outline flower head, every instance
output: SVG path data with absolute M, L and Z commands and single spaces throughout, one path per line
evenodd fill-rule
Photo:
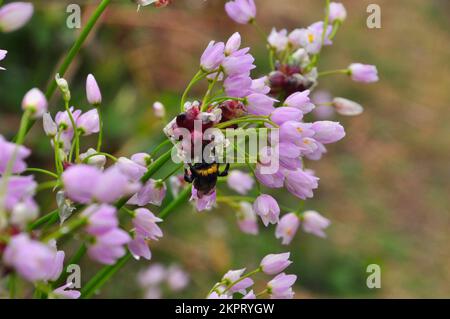
M 211 41 L 208 45 L 203 54 L 200 61 L 200 65 L 203 70 L 209 72 L 217 69 L 225 58 L 224 49 L 225 51 L 225 44 L 222 42 L 217 42 Z
M 228 187 L 234 190 L 238 193 L 242 195 L 245 195 L 252 189 L 254 182 L 253 178 L 247 173 L 237 170 L 233 170 L 229 173 L 228 177 L 227 182 Z
M 329 19 L 330 23 L 337 21 L 343 22 L 346 19 L 347 15 L 346 9 L 342 3 L 332 2 L 331 1 L 329 8 Z
M 292 289 L 292 285 L 294 284 L 297 279 L 297 275 L 286 275 L 285 273 L 281 273 L 269 282 L 267 286 L 269 293 L 272 299 L 293 299 L 294 293 Z
M 276 200 L 271 196 L 266 194 L 262 194 L 256 199 L 253 205 L 254 210 L 261 218 L 265 226 L 268 226 L 269 223 L 274 224 L 278 223 L 279 218 L 280 210 L 279 206 Z
M 275 254 L 270 254 L 264 257 L 261 262 L 260 266 L 263 272 L 269 275 L 273 275 L 281 273 L 284 270 L 293 262 L 289 260 L 290 254 L 288 251 L 287 253 Z
M 33 14 L 34 9 L 33 4 L 25 2 L 13 2 L 0 7 L 0 31 L 5 32 L 11 32 L 21 28 L 30 20 Z
M 319 214 L 318 212 L 314 211 L 307 211 L 303 213 L 303 221 L 302 226 L 304 231 L 308 233 L 311 233 L 319 237 L 325 238 L 326 236 L 325 232 L 323 230 L 327 228 L 331 223 L 328 219 Z
M 378 73 L 376 66 L 372 65 L 357 63 L 353 63 L 348 67 L 350 74 L 351 77 L 353 81 L 358 82 L 369 83 L 376 82 L 379 80 Z
M 4 174 L 6 170 L 10 161 L 14 158 L 14 162 L 12 166 L 12 173 L 22 173 L 27 167 L 27 166 L 24 160 L 31 154 L 31 151 L 27 148 L 23 146 L 19 146 L 13 143 L 11 143 L 5 140 L 1 134 L 0 136 L 0 174 Z
M 278 238 L 282 238 L 282 243 L 283 245 L 287 245 L 291 242 L 297 231 L 300 224 L 300 220 L 298 216 L 294 213 L 288 213 L 281 218 L 276 228 L 275 237 Z
M 133 219 L 133 224 L 135 228 L 136 233 L 146 238 L 153 240 L 157 240 L 163 236 L 163 234 L 157 223 L 162 222 L 162 219 L 156 217 L 152 212 L 145 208 L 140 208 L 135 211 L 135 216 Z
M 103 264 L 110 265 L 114 264 L 120 258 L 125 255 L 126 251 L 124 246 L 130 242 L 131 238 L 128 233 L 119 228 L 115 228 L 105 233 L 95 237 L 95 243 L 88 248 L 88 253 L 91 258 Z
M 86 80 L 86 93 L 87 99 L 90 104 L 95 106 L 100 105 L 102 101 L 102 97 L 100 89 L 97 82 L 95 78 L 92 74 L 89 74 Z
M 22 101 L 22 109 L 25 110 L 29 110 L 32 114 L 34 118 L 39 118 L 43 116 L 43 115 L 47 110 L 48 105 L 47 100 L 45 96 L 39 89 L 35 88 L 32 89 L 26 93 Z
M 242 24 L 246 24 L 251 22 L 256 16 L 256 6 L 254 0 L 233 0 L 235 1 L 230 1 L 225 4 L 225 9 L 230 18 L 236 22 Z

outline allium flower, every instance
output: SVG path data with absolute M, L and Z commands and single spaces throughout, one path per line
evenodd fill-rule
M 257 93 L 253 93 L 246 98 L 247 100 L 247 109 L 250 114 L 257 115 L 262 115 L 267 116 L 271 114 L 275 109 L 274 107 L 274 103 L 276 100 L 266 95 Z
M 194 200 L 196 205 L 196 209 L 200 212 L 205 210 L 209 210 L 213 207 L 216 202 L 216 192 L 215 190 L 209 194 L 206 194 L 200 195 L 195 187 L 192 187 L 192 194 L 190 200 Z
M 337 122 L 327 121 L 317 121 L 312 124 L 311 129 L 315 131 L 314 139 L 324 144 L 334 143 L 342 139 L 345 135 L 345 131 L 342 125 Z
M 346 9 L 342 3 L 332 2 L 331 1 L 329 8 L 329 19 L 330 23 L 332 23 L 336 21 L 340 21 L 342 22 L 346 19 L 347 15 Z
M 102 101 L 102 97 L 100 89 L 97 82 L 95 78 L 92 74 L 89 74 L 86 81 L 86 94 L 88 102 L 92 105 L 96 106 L 100 105 Z
M 286 275 L 285 273 L 281 273 L 269 282 L 267 286 L 271 299 L 292 299 L 294 295 L 292 288 L 293 285 L 297 279 L 297 275 Z
M 68 197 L 76 202 L 85 204 L 89 203 L 92 199 L 95 191 L 95 187 L 100 179 L 102 172 L 98 169 L 94 167 L 87 165 L 75 165 L 70 167 L 63 173 L 62 178 L 64 184 L 64 188 Z
M 24 26 L 31 18 L 33 14 L 34 9 L 33 4 L 24 2 L 13 2 L 0 7 L 0 32 L 11 32 L 16 30 Z
M 134 161 L 124 157 L 120 157 L 117 161 L 116 164 L 120 171 L 125 175 L 132 181 L 139 181 L 148 169 L 146 167 L 138 164 Z
M 7 56 L 7 51 L 5 50 L 0 49 L 0 60 L 1 62 L 4 58 L 5 60 L 6 54 Z M 1 67 L 0 66 L 0 70 L 5 70 L 5 68 Z
M 27 166 L 24 160 L 26 158 L 31 154 L 30 150 L 23 146 L 19 146 L 13 143 L 8 142 L 4 139 L 2 135 L 0 135 L 0 174 L 6 173 L 5 172 L 9 162 L 13 157 L 15 152 L 15 158 L 14 162 L 12 166 L 12 173 L 16 174 L 21 173 L 27 168 Z
M 253 93 L 257 93 L 264 94 L 266 95 L 270 93 L 271 90 L 269 86 L 268 85 L 268 78 L 267 76 L 263 76 L 263 77 L 256 79 L 255 78 L 252 82 L 251 90 Z
M 81 131 L 82 135 L 87 136 L 99 132 L 99 115 L 97 109 L 93 109 L 89 111 L 80 115 L 76 122 L 77 129 Z
M 26 198 L 25 200 L 15 205 L 12 210 L 10 220 L 11 224 L 19 227 L 22 229 L 31 221 L 35 220 L 38 216 L 39 212 L 39 208 L 35 202 L 30 198 Z
M 238 51 L 237 51 L 223 60 L 222 66 L 225 72 L 228 76 L 237 75 L 249 75 L 250 71 L 257 67 L 253 63 L 255 60 L 252 55 L 246 53 L 249 49 L 243 49 Z
M 205 71 L 209 72 L 217 69 L 225 58 L 224 52 L 225 48 L 225 44 L 222 42 L 217 42 L 211 41 L 205 50 L 201 58 L 200 63 L 201 68 Z
M 58 127 L 62 128 L 63 131 L 73 131 L 72 121 L 71 123 L 70 117 L 67 111 L 63 111 L 65 112 L 58 112 L 55 117 L 55 121 L 58 126 Z M 76 110 L 72 107 L 71 106 L 70 111 L 75 122 L 76 123 L 78 118 L 82 114 L 81 110 Z
M 378 76 L 378 72 L 376 66 L 372 65 L 357 63 L 353 63 L 348 67 L 350 74 L 351 77 L 353 81 L 367 83 L 377 82 L 379 80 Z
M 228 187 L 234 190 L 238 193 L 242 195 L 245 195 L 252 189 L 254 182 L 253 178 L 247 173 L 237 170 L 233 170 L 229 173 L 228 177 L 227 182 Z
M 97 152 L 94 148 L 90 148 L 84 153 L 80 154 L 80 159 L 84 162 L 86 158 L 87 159 L 86 163 L 90 165 L 94 166 L 101 170 L 103 170 L 106 163 L 106 156 L 104 155 L 93 155 L 98 153 Z
M 283 245 L 287 245 L 291 242 L 297 231 L 300 224 L 300 220 L 298 216 L 294 213 L 288 213 L 281 218 L 276 228 L 275 237 L 279 239 L 280 238 L 282 238 L 282 243 Z
M 246 270 L 244 267 L 243 269 L 235 270 L 231 270 L 226 273 L 223 277 L 222 280 L 225 284 L 228 287 L 235 282 L 239 280 L 245 271 Z M 254 282 L 251 278 L 246 278 L 241 280 L 237 283 L 232 286 L 228 291 L 232 293 L 245 291 L 247 288 L 253 286 Z
M 174 265 L 171 265 L 167 271 L 167 283 L 170 289 L 173 291 L 177 292 L 182 290 L 188 286 L 190 280 L 189 275 L 178 266 Z
M 140 260 L 141 257 L 147 260 L 150 260 L 152 256 L 151 252 L 146 239 L 142 236 L 138 234 L 134 234 L 134 238 L 128 243 L 128 248 L 130 252 L 136 260 Z
M 161 119 L 165 117 L 166 111 L 165 112 L 165 107 L 162 103 L 157 101 L 157 102 L 154 103 L 152 107 L 153 108 L 153 112 L 155 116 L 156 117 Z
M 21 203 L 28 203 L 32 198 L 35 193 L 36 188 L 37 184 L 34 180 L 34 176 L 9 176 L 8 181 L 4 203 L 5 207 L 8 211 L 12 211 L 15 207 L 17 205 Z M 3 179 L 0 177 L 0 183 L 3 183 Z
M 318 212 L 314 211 L 307 211 L 303 213 L 302 224 L 303 229 L 305 232 L 313 234 L 319 237 L 325 238 L 326 236 L 325 232 L 323 230 L 327 228 L 331 223 L 328 219 L 319 214 Z
M 268 42 L 272 48 L 279 52 L 283 51 L 287 48 L 288 42 L 287 30 L 285 29 L 278 31 L 274 28 L 273 28 L 268 38 Z
M 292 107 L 300 109 L 303 113 L 303 114 L 307 114 L 313 110 L 315 106 L 310 101 L 310 97 L 309 99 L 310 90 L 306 90 L 302 92 L 297 92 L 291 95 L 287 98 L 283 104 L 285 106 Z
M 117 212 L 116 208 L 109 205 L 104 204 L 100 205 L 92 205 L 85 209 L 82 215 L 88 217 L 88 223 L 86 227 L 86 232 L 92 235 L 97 236 L 102 235 L 118 227 L 119 222 L 117 216 L 116 217 Z
M 245 233 L 253 235 L 257 235 L 259 231 L 258 230 L 258 225 L 256 213 L 254 212 L 253 207 L 250 203 L 246 202 L 240 202 L 239 205 L 240 206 L 237 212 L 238 225 L 240 229 L 243 233 Z
M 286 175 L 285 185 L 288 191 L 295 196 L 303 200 L 313 197 L 313 189 L 316 189 L 318 186 L 318 182 L 319 178 L 318 178 L 311 173 L 307 171 L 303 171 L 302 169 L 298 169 L 290 172 Z
M 287 253 L 275 254 L 270 254 L 264 257 L 261 262 L 260 266 L 263 272 L 269 275 L 273 275 L 281 273 L 284 270 L 293 262 L 289 260 L 290 254 L 288 251 Z
M 155 179 L 150 179 L 127 203 L 130 204 L 140 206 L 144 206 L 148 204 L 156 205 L 157 206 L 161 206 L 162 202 L 165 198 L 167 189 L 165 183 L 161 181 L 153 180 Z
M 37 241 L 30 239 L 28 234 L 21 233 L 11 238 L 3 255 L 3 260 L 7 266 L 8 265 L 14 268 L 22 277 L 31 282 L 35 282 L 41 280 L 45 281 L 50 280 L 56 280 L 62 271 L 64 258 L 64 252 L 55 250 L 55 248 Z
M 311 123 L 305 123 L 293 121 L 287 121 L 280 126 L 280 141 L 285 142 L 290 142 L 295 144 L 301 146 L 303 138 L 307 138 L 315 136 L 315 131 L 311 129 L 312 125 Z
M 281 165 L 285 168 L 290 170 L 294 170 L 299 168 L 303 165 L 302 164 L 300 157 L 302 153 L 302 149 L 295 144 L 294 143 L 286 142 L 282 142 L 280 143 L 279 144 L 279 160 Z
M 363 113 L 364 109 L 363 108 L 360 104 L 350 100 L 344 98 L 338 97 L 337 97 L 332 100 L 333 105 L 338 113 L 342 115 L 349 116 L 355 116 L 360 114 Z
M 248 95 L 251 91 L 252 80 L 248 75 L 242 74 L 241 75 L 237 75 L 231 76 L 226 79 L 225 78 L 224 85 L 225 91 L 228 96 L 239 97 L 237 98 L 242 98 Z
M 145 153 L 137 153 L 131 156 L 131 160 L 140 165 L 146 167 L 151 164 L 151 157 L 149 154 Z
M 256 213 L 262 218 L 263 224 L 267 227 L 269 223 L 274 224 L 278 223 L 279 219 L 280 209 L 276 200 L 272 196 L 265 194 L 261 194 L 263 195 L 258 196 L 253 204 L 253 208 Z
M 271 188 L 282 188 L 284 184 L 285 176 L 282 171 L 281 168 L 274 173 L 273 174 L 263 173 L 262 170 L 264 169 L 264 165 L 260 164 L 257 164 L 256 167 L 255 171 L 255 175 L 259 182 L 265 186 Z
M 303 117 L 303 113 L 300 109 L 292 107 L 279 107 L 274 110 L 270 116 L 270 119 L 275 123 L 279 125 L 281 125 L 285 122 L 290 121 L 300 121 Z
M 135 228 L 136 233 L 146 238 L 153 240 L 157 240 L 163 236 L 163 234 L 157 223 L 162 222 L 162 219 L 156 217 L 152 212 L 147 209 L 143 208 L 135 209 L 135 216 L 133 219 L 133 224 Z
M 73 284 L 72 283 L 68 283 L 58 288 L 53 291 L 53 295 L 57 297 L 57 298 L 70 299 L 78 299 L 81 295 L 81 294 L 78 290 L 72 289 L 71 289 Z
M 101 175 L 97 183 L 94 188 L 94 198 L 102 203 L 112 203 L 124 196 L 133 194 L 137 192 L 140 188 L 140 184 L 135 182 L 129 181 L 127 177 L 122 173 L 117 166 L 112 166 L 105 170 Z M 115 187 L 111 187 L 112 184 Z
M 236 32 L 229 38 L 225 46 L 225 55 L 228 56 L 238 51 L 241 45 L 241 37 L 239 33 L 237 32 Z
M 32 89 L 26 93 L 22 101 L 22 109 L 31 111 L 32 114 L 34 118 L 38 118 L 42 117 L 45 112 L 47 112 L 47 109 L 48 105 L 47 100 L 45 96 L 39 89 L 35 88 Z
M 131 239 L 128 233 L 118 228 L 112 230 L 95 238 L 95 243 L 88 248 L 88 253 L 90 257 L 94 260 L 99 262 L 103 264 L 111 265 L 115 263 L 120 258 L 125 255 L 126 251 L 124 245 L 128 244 Z
M 230 18 L 236 22 L 242 24 L 246 24 L 251 22 L 256 16 L 256 6 L 253 0 L 234 0 L 229 2 L 225 4 L 225 9 Z
M 57 132 L 57 128 L 58 129 L 56 124 L 53 120 L 50 114 L 51 113 L 44 113 L 43 116 L 43 127 L 46 134 L 48 136 L 52 138 L 56 136 Z

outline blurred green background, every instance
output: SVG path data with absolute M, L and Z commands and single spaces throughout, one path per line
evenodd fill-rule
M 449 205 L 450 187 L 450 102 L 450 1 L 443 0 L 343 0 L 349 15 L 332 46 L 325 49 L 320 66 L 321 70 L 346 67 L 351 61 L 377 64 L 381 81 L 373 85 L 360 85 L 340 76 L 323 79 L 318 88 L 329 90 L 333 95 L 347 97 L 364 104 L 365 114 L 355 118 L 336 118 L 346 126 L 347 138 L 331 147 L 323 160 L 309 164 L 321 179 L 315 198 L 306 203 L 306 208 L 315 209 L 333 221 L 326 240 L 299 233 L 289 247 L 284 247 L 274 237 L 274 228 L 264 229 L 257 237 L 241 234 L 236 225 L 234 212 L 225 206 L 208 213 L 197 214 L 187 205 L 163 223 L 164 238 L 152 246 L 153 258 L 151 262 L 130 263 L 102 291 L 99 297 L 141 297 L 143 292 L 136 283 L 136 274 L 154 261 L 166 264 L 178 263 L 192 276 L 189 288 L 181 294 L 164 293 L 165 297 L 204 297 L 214 283 L 230 268 L 255 267 L 265 254 L 290 250 L 295 263 L 287 270 L 300 276 L 295 288 L 298 298 L 343 297 L 383 298 L 402 297 L 450 297 Z M 167 106 L 169 120 L 176 114 L 181 93 L 197 69 L 200 55 L 210 39 L 222 40 L 239 30 L 246 46 L 251 46 L 259 67 L 253 76 L 263 75 L 268 69 L 265 47 L 252 27 L 234 24 L 224 13 L 222 0 L 177 0 L 165 9 L 143 8 L 139 13 L 131 2 L 114 0 L 68 73 L 75 105 L 87 110 L 84 89 L 85 78 L 89 72 L 95 75 L 102 89 L 104 99 L 107 150 L 117 156 L 150 150 L 163 139 L 162 129 L 164 122 L 153 117 L 151 105 L 158 99 Z M 19 126 L 21 98 L 32 86 L 44 89 L 56 66 L 80 31 L 66 28 L 66 4 L 76 2 L 82 5 L 83 21 L 90 15 L 97 1 L 34 1 L 37 10 L 30 24 L 16 33 L 0 34 L 0 48 L 10 51 L 2 65 L 8 69 L 0 74 L 0 134 L 11 138 Z M 271 27 L 294 29 L 322 19 L 325 1 L 309 0 L 257 0 L 259 22 L 269 32 Z M 51 149 L 38 122 L 25 143 L 34 149 L 29 165 L 51 167 Z M 382 29 L 366 28 L 366 7 L 371 3 L 380 4 L 382 12 Z M 382 272 L 382 289 L 368 289 L 366 267 L 373 263 L 380 264 Z M 84 260 L 82 266 L 84 282 L 101 267 Z M 54 208 L 54 198 L 47 193 L 38 196 L 47 210 Z M 54 113 L 64 107 L 57 95 L 51 102 L 50 109 Z M 257 277 L 257 286 L 263 286 L 268 277 Z M 295 207 L 295 200 L 286 195 L 285 200 Z

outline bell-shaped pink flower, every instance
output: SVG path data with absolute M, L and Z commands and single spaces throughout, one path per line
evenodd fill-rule
M 161 181 L 153 180 L 155 179 L 150 179 L 128 202 L 128 204 L 140 206 L 145 206 L 148 204 L 156 205 L 157 206 L 161 206 L 162 202 L 165 198 L 167 189 L 165 183 Z
M 41 118 L 46 111 L 47 113 L 47 109 L 48 105 L 47 100 L 45 96 L 39 89 L 35 88 L 32 89 L 26 93 L 22 101 L 22 109 L 31 111 L 33 117 L 36 118 Z
M 226 43 L 225 48 L 225 53 L 227 56 L 232 54 L 238 50 L 240 50 L 239 49 L 241 45 L 241 37 L 239 33 L 240 32 L 235 32 L 228 40 Z
M 115 207 L 105 204 L 100 205 L 92 205 L 85 209 L 84 213 L 82 214 L 88 218 L 88 223 L 86 227 L 86 231 L 91 235 L 98 236 L 106 233 L 113 229 L 117 228 L 119 223 L 117 216 L 117 211 Z
M 242 24 L 246 24 L 251 22 L 256 16 L 256 6 L 254 0 L 233 0 L 235 1 L 230 1 L 225 4 L 225 9 L 229 17 L 238 23 Z
M 200 63 L 202 70 L 209 72 L 217 69 L 225 58 L 224 49 L 225 51 L 225 44 L 222 42 L 217 42 L 211 41 L 208 46 L 205 50 L 201 58 Z
M 88 165 L 81 164 L 83 165 L 77 165 L 71 166 L 62 174 L 62 178 L 65 190 L 68 197 L 72 200 L 76 202 L 86 204 L 90 202 L 93 198 L 94 192 L 99 181 L 102 175 L 102 173 L 98 168 Z M 108 187 L 110 187 L 115 184 L 109 184 Z
M 270 46 L 277 51 L 280 52 L 284 51 L 287 47 L 289 41 L 288 38 L 287 30 L 285 29 L 278 31 L 274 28 L 273 28 L 267 40 Z
M 135 228 L 136 233 L 140 235 L 145 238 L 153 240 L 157 240 L 163 236 L 163 234 L 157 223 L 162 222 L 162 219 L 158 218 L 152 212 L 145 208 L 140 208 L 135 210 L 135 216 L 133 219 L 133 224 Z
M 86 81 L 86 94 L 88 102 L 92 105 L 96 106 L 100 105 L 102 101 L 102 97 L 100 89 L 97 82 L 95 78 L 92 74 L 89 74 Z
M 128 243 L 128 248 L 131 253 L 136 260 L 140 260 L 140 258 L 143 258 L 147 260 L 150 260 L 152 256 L 149 246 L 146 239 L 142 236 L 138 234 L 135 234 L 134 238 Z
M 281 167 L 274 173 L 268 174 L 270 173 L 264 173 L 264 168 L 267 171 L 267 170 L 268 169 L 263 167 L 265 166 L 264 165 L 257 163 L 255 171 L 255 175 L 258 181 L 265 186 L 271 188 L 282 188 L 284 184 L 285 178 L 285 176 Z
M 132 181 L 139 181 L 148 169 L 146 167 L 138 164 L 134 161 L 124 157 L 120 157 L 117 161 L 116 164 L 120 171 L 125 175 Z
M 311 102 L 309 97 L 310 91 L 306 90 L 302 92 L 298 92 L 294 93 L 287 98 L 283 104 L 285 106 L 297 108 L 303 112 L 303 114 L 307 114 L 313 110 L 315 106 Z
M 282 244 L 285 245 L 289 245 L 292 240 L 296 234 L 299 226 L 300 224 L 300 220 L 298 216 L 294 213 L 288 213 L 281 218 L 276 228 L 275 237 L 279 239 L 280 238 L 282 238 Z
M 360 104 L 350 100 L 343 98 L 339 97 L 335 97 L 332 102 L 334 107 L 335 107 L 337 113 L 338 113 L 345 116 L 355 116 L 360 114 L 363 113 L 364 109 L 363 108 Z
M 281 273 L 284 270 L 293 262 L 289 260 L 290 254 L 288 251 L 287 253 L 275 254 L 270 254 L 264 257 L 261 262 L 260 266 L 263 272 L 269 275 L 273 275 Z
M 257 93 L 264 94 L 266 95 L 270 93 L 271 89 L 268 85 L 268 78 L 267 76 L 263 76 L 263 77 L 256 79 L 253 80 L 252 83 L 251 89 L 253 93 Z
M 303 213 L 302 224 L 303 230 L 308 233 L 311 233 L 319 237 L 325 238 L 326 236 L 325 232 L 323 230 L 327 228 L 331 224 L 330 220 L 329 220 L 318 213 L 319 212 L 313 211 L 307 211 Z
M 253 207 L 250 203 L 246 202 L 239 202 L 239 208 L 237 211 L 238 226 L 243 233 L 254 235 L 257 235 L 259 231 L 258 228 L 258 222 L 256 214 L 253 209 Z
M 239 280 L 240 280 L 240 281 L 232 286 L 229 290 L 231 293 L 244 291 L 249 287 L 253 286 L 254 282 L 251 278 L 246 278 L 241 280 L 240 279 L 246 269 L 244 267 L 243 269 L 235 270 L 231 270 L 226 273 L 223 277 L 222 280 L 225 284 L 228 287 L 235 282 Z
M 257 93 L 253 93 L 246 98 L 247 102 L 247 109 L 250 114 L 267 116 L 271 114 L 271 113 L 275 111 L 274 102 L 275 104 L 276 100 L 266 95 Z
M 274 224 L 278 223 L 279 219 L 280 209 L 278 204 L 276 200 L 271 196 L 266 194 L 261 194 L 263 195 L 258 196 L 253 204 L 253 208 L 256 213 L 262 218 L 263 224 L 267 227 L 269 223 Z
M 31 151 L 27 148 L 23 146 L 18 146 L 5 140 L 1 134 L 0 137 L 0 174 L 4 174 L 9 163 L 12 159 L 15 152 L 15 160 L 12 166 L 12 173 L 16 174 L 21 173 L 27 168 L 27 166 L 24 160 L 31 154 Z
M 331 1 L 329 8 L 329 19 L 330 23 L 337 21 L 343 22 L 346 19 L 347 15 L 346 9 L 342 3 L 332 2 Z
M 294 295 L 292 288 L 293 285 L 297 279 L 297 275 L 286 275 L 285 273 L 281 273 L 269 282 L 267 286 L 271 299 L 292 299 Z
M 106 233 L 96 237 L 95 239 L 95 243 L 88 248 L 88 255 L 94 260 L 99 262 L 103 264 L 110 265 L 114 264 L 117 260 L 125 255 L 126 251 L 124 246 L 130 242 L 131 238 L 128 233 L 119 228 L 115 228 Z
M 295 196 L 303 200 L 313 197 L 313 190 L 318 188 L 318 183 L 319 179 L 311 173 L 307 171 L 303 171 L 302 169 L 298 169 L 290 172 L 286 175 L 285 185 L 288 191 Z
M 242 98 L 248 95 L 251 91 L 252 80 L 249 75 L 243 74 L 238 74 L 240 75 L 236 75 L 228 77 L 224 82 L 224 86 L 226 95 L 229 96 L 235 97 Z
M 311 129 L 315 131 L 314 139 L 323 144 L 327 144 L 334 143 L 342 139 L 345 135 L 345 131 L 343 127 L 340 123 L 331 121 L 318 121 L 313 123 Z
M 378 73 L 376 66 L 372 65 L 357 63 L 353 63 L 348 67 L 352 80 L 357 82 L 368 83 L 376 82 L 379 80 Z
M 76 122 L 77 128 L 77 129 L 81 131 L 82 135 L 87 136 L 99 132 L 99 116 L 98 111 L 97 109 L 93 109 L 89 111 L 80 115 Z
M 61 127 L 63 131 L 73 131 L 73 127 L 68 111 L 63 111 L 65 112 L 58 112 L 55 117 L 55 121 L 59 128 L 60 127 Z M 77 123 L 77 120 L 81 114 L 81 110 L 75 110 L 74 107 L 70 107 L 70 111 L 74 120 L 75 124 Z
M 227 183 L 228 187 L 232 189 L 238 193 L 242 195 L 246 195 L 252 188 L 254 184 L 254 181 L 252 177 L 247 173 L 237 170 L 233 170 L 231 171 L 230 171 L 227 179 Z
M 34 9 L 33 4 L 25 2 L 13 2 L 0 7 L 0 32 L 11 32 L 21 28 L 30 20 L 33 14 Z
M 35 193 L 36 188 L 37 184 L 34 180 L 34 176 L 10 176 L 8 180 L 4 202 L 5 207 L 8 211 L 12 212 L 16 207 L 18 205 L 22 203 L 26 204 L 30 202 Z M 1 177 L 0 178 L 0 183 L 4 183 Z M 26 207 L 30 208 L 27 204 Z
M 192 187 L 192 194 L 190 200 L 195 202 L 197 211 L 202 212 L 200 211 L 208 210 L 212 209 L 216 202 L 216 192 L 215 190 L 208 194 L 206 194 L 200 195 L 195 187 Z
M 289 121 L 299 121 L 303 118 L 303 114 L 301 110 L 297 108 L 291 107 L 279 107 L 274 110 L 270 116 L 271 121 L 279 125 L 281 125 L 286 122 Z
M 237 51 L 231 55 L 225 58 L 222 63 L 222 66 L 225 72 L 228 76 L 239 75 L 249 75 L 251 70 L 257 67 L 253 64 L 255 60 L 251 54 L 242 54 L 249 49 L 242 49 Z

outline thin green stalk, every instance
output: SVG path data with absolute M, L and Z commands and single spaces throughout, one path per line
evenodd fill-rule
M 87 218 L 85 217 L 79 217 L 79 218 L 72 220 L 54 232 L 46 236 L 41 240 L 44 242 L 48 242 L 51 240 L 56 240 L 73 232 L 85 225 L 87 222 Z
M 167 145 L 171 144 L 172 142 L 168 139 L 166 139 L 157 146 L 152 151 L 150 154 L 151 158 L 155 157 L 161 149 Z
M 261 267 L 258 268 L 241 277 L 235 281 L 228 285 L 228 287 L 221 293 L 224 294 L 227 292 L 234 286 L 245 279 L 251 277 L 251 276 L 256 274 L 263 270 L 262 269 Z
M 103 123 L 101 107 L 99 106 L 96 107 L 98 113 L 99 119 L 99 131 L 97 147 L 97 152 L 99 152 L 101 151 L 103 135 Z
M 80 151 L 79 140 L 79 131 L 77 127 L 76 123 L 74 119 L 71 111 L 69 107 L 69 101 L 65 101 L 65 108 L 67 112 L 73 128 L 74 133 L 75 145 L 75 159 L 78 164 L 79 160 L 79 155 Z M 72 158 L 72 150 L 71 153 L 69 156 L 69 160 L 73 159 Z
M 34 222 L 30 224 L 27 228 L 28 231 L 31 231 L 36 229 L 50 221 L 56 218 L 58 218 L 58 209 L 55 210 L 43 216 Z
M 196 83 L 202 79 L 207 76 L 208 73 L 204 72 L 203 70 L 199 70 L 196 74 L 192 79 L 185 90 L 182 96 L 180 104 L 180 111 L 183 112 L 184 112 L 184 107 L 187 97 L 188 94 L 191 89 Z
M 320 72 L 318 74 L 319 77 L 323 76 L 339 74 L 344 74 L 349 75 L 350 73 L 351 72 L 347 69 L 339 69 L 335 70 L 332 70 Z
M 183 162 L 182 164 L 177 165 L 173 170 L 162 179 L 162 181 L 166 181 L 168 179 L 184 166 Z
M 211 95 L 213 89 L 221 73 L 220 71 L 219 71 L 213 80 L 209 85 L 206 93 L 202 101 L 202 111 L 206 111 L 209 104 L 208 102 L 207 104 L 210 95 Z
M 117 162 L 118 159 L 114 156 L 108 153 L 102 152 L 98 152 L 93 154 L 92 154 L 83 159 L 83 163 L 87 163 L 89 159 L 95 156 L 102 155 L 110 159 L 115 162 Z
M 55 178 L 58 179 L 59 177 L 58 175 L 50 171 L 44 169 L 36 168 L 27 168 L 25 172 L 33 172 L 45 174 L 47 175 Z

